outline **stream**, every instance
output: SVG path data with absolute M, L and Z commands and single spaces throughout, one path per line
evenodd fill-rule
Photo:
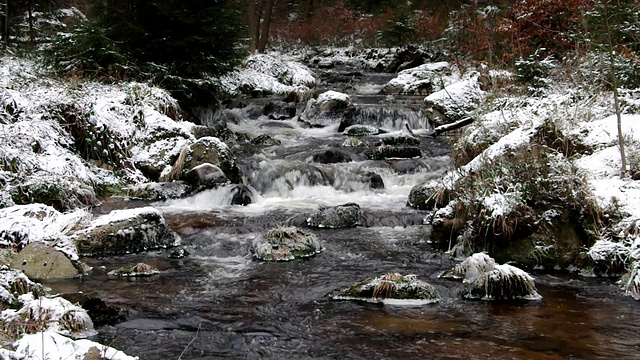
M 231 130 L 255 136 L 268 134 L 282 142 L 278 146 L 235 150 L 245 183 L 256 190 L 249 206 L 229 205 L 232 195 L 228 189 L 208 190 L 189 198 L 151 204 L 162 211 L 169 225 L 182 236 L 182 246 L 190 255 L 180 259 L 168 258 L 171 249 L 123 256 L 84 259 L 94 270 L 82 279 L 47 283 L 56 293 L 83 292 L 130 311 L 126 322 L 98 327 L 98 341 L 144 359 L 546 359 L 640 359 L 639 304 L 616 289 L 613 279 L 586 278 L 571 274 L 533 274 L 542 300 L 538 302 L 488 302 L 463 300 L 460 295 L 461 284 L 438 278 L 438 273 L 455 265 L 448 255 L 432 246 L 429 226 L 421 224 L 426 213 L 405 206 L 410 189 L 418 183 L 441 177 L 450 165 L 449 151 L 446 139 L 421 136 L 421 159 L 369 160 L 355 149 L 340 146 L 347 137 L 337 132 L 337 125 L 312 129 L 294 120 L 272 120 L 256 111 L 269 99 L 254 99 L 234 111 L 239 121 L 227 124 Z M 312 258 L 288 262 L 268 263 L 253 259 L 250 244 L 257 234 L 278 226 L 301 225 L 309 212 L 321 206 L 333 206 L 350 202 L 359 203 L 365 215 L 365 226 L 349 229 L 313 229 L 325 250 Z M 427 133 L 429 129 L 419 112 L 422 97 L 398 96 L 392 99 L 375 93 L 391 78 L 387 75 L 358 74 L 348 83 L 340 84 L 338 90 L 348 92 L 356 105 L 360 122 L 402 134 L 405 122 L 418 135 Z M 368 277 L 389 273 L 413 274 L 435 286 L 443 299 L 439 303 L 417 307 L 391 306 L 328 299 L 329 292 Z M 143 278 L 115 278 L 106 275 L 109 270 L 141 261 L 159 268 L 161 274 Z M 315 154 L 337 148 L 353 161 L 326 164 L 313 162 Z M 115 198 L 107 201 L 95 211 L 102 214 L 112 209 L 140 206 L 147 204 Z M 385 188 L 372 188 L 365 180 L 370 172 L 379 175 Z

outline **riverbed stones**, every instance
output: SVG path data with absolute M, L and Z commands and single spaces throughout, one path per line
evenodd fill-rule
M 352 285 L 345 289 L 334 292 L 330 297 L 335 300 L 353 300 L 398 305 L 420 305 L 438 302 L 440 297 L 435 287 L 428 283 L 418 279 L 415 275 L 402 275 L 398 273 L 388 273 L 379 277 L 365 279 Z
M 113 211 L 109 214 L 99 217 L 91 222 L 88 228 L 79 231 L 72 235 L 72 239 L 80 253 L 86 256 L 99 256 L 134 253 L 155 249 L 171 247 L 179 245 L 180 239 L 174 232 L 170 230 L 160 212 L 151 207 Z
M 245 206 L 253 203 L 254 199 L 256 195 L 254 195 L 255 191 L 249 186 L 242 184 L 234 185 L 231 191 L 232 196 L 231 197 L 231 205 L 240 205 Z
M 22 270 L 30 279 L 39 280 L 48 280 L 73 278 L 77 276 L 81 273 L 75 265 L 65 254 L 49 245 L 42 242 L 33 242 L 24 247 L 19 253 L 13 256 L 10 266 L 15 269 Z
M 284 120 L 293 118 L 296 114 L 296 108 L 294 103 L 281 101 L 270 101 L 266 103 L 263 109 L 263 115 L 273 120 Z
M 363 215 L 359 205 L 355 203 L 347 203 L 341 205 L 329 207 L 322 207 L 312 212 L 306 221 L 307 225 L 311 227 L 326 228 L 350 228 L 362 225 Z
M 265 233 L 260 235 L 253 241 L 252 246 L 255 257 L 261 260 L 270 261 L 285 261 L 312 256 L 322 251 L 322 247 L 314 234 L 295 227 L 283 227 L 273 229 Z
M 343 132 L 344 135 L 351 136 L 360 136 L 377 135 L 382 133 L 381 129 L 373 126 L 367 125 L 361 125 L 355 124 L 357 125 L 352 125 L 346 128 Z

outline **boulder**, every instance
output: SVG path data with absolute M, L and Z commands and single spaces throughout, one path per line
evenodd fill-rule
M 383 131 L 376 127 L 368 125 L 359 125 L 355 124 L 357 125 L 352 125 L 346 128 L 343 132 L 344 135 L 353 136 L 359 136 L 376 135 L 382 133 Z
M 84 272 L 80 267 L 80 271 L 76 266 L 65 254 L 49 245 L 42 242 L 34 242 L 29 244 L 13 257 L 10 266 L 15 269 L 22 270 L 30 279 L 39 280 L 67 279 L 76 277 Z
M 451 199 L 451 192 L 439 183 L 434 181 L 425 183 L 414 186 L 411 190 L 408 198 L 407 205 L 414 208 L 422 210 L 432 210 L 435 208 L 441 208 L 447 205 Z
M 270 101 L 263 107 L 263 115 L 267 116 L 269 119 L 276 120 L 284 120 L 293 118 L 296 114 L 296 109 L 295 104 L 282 101 Z
M 479 75 L 476 74 L 463 81 L 458 82 L 445 87 L 444 89 L 436 92 L 424 98 L 423 111 L 431 125 L 435 127 L 447 124 L 453 123 L 469 116 L 469 112 L 473 111 L 485 98 L 485 92 L 480 89 L 480 84 L 478 80 Z
M 87 256 L 99 256 L 134 253 L 155 249 L 165 248 L 179 245 L 180 239 L 167 225 L 160 212 L 152 207 L 113 211 L 109 214 L 99 217 L 91 222 L 88 228 L 76 232 L 71 237 L 79 252 Z
M 335 292 L 330 297 L 335 300 L 353 300 L 398 305 L 421 305 L 438 302 L 440 297 L 436 289 L 431 285 L 426 282 L 420 280 L 414 275 L 407 275 L 403 276 L 398 273 L 388 273 L 382 276 L 374 278 L 369 278 L 354 284 L 346 289 Z
M 252 243 L 253 251 L 256 258 L 267 261 L 285 261 L 312 256 L 322 251 L 322 247 L 314 234 L 304 231 L 295 227 L 284 227 L 273 229 L 264 234 L 259 235 Z
M 418 158 L 422 156 L 422 153 L 419 147 L 405 146 L 381 145 L 375 149 L 369 150 L 364 153 L 369 159 L 374 160 L 382 160 L 396 158 Z
M 385 187 L 384 182 L 381 176 L 380 175 L 373 172 L 367 172 L 364 176 L 365 183 L 366 182 L 368 182 L 370 188 L 373 189 L 384 189 Z
M 362 225 L 362 213 L 359 205 L 355 203 L 347 203 L 341 205 L 330 207 L 322 207 L 311 214 L 306 221 L 307 225 L 311 227 L 326 228 L 349 228 Z
M 69 293 L 61 294 L 61 297 L 71 302 L 79 305 L 86 310 L 95 326 L 110 325 L 114 325 L 120 322 L 125 321 L 128 316 L 128 309 L 114 306 L 108 304 L 102 299 L 93 294 L 88 295 L 79 291 L 78 293 Z
M 240 205 L 245 206 L 250 204 L 254 202 L 255 195 L 255 190 L 249 186 L 241 184 L 237 185 L 234 185 L 233 189 L 231 190 L 232 194 L 231 205 Z
M 322 127 L 338 123 L 351 125 L 353 113 L 355 109 L 350 97 L 346 94 L 333 91 L 327 91 L 316 98 L 308 101 L 306 108 L 300 117 L 301 121 L 305 122 L 314 127 Z
M 421 95 L 428 95 L 437 90 L 442 90 L 443 77 L 451 75 L 450 63 L 445 62 L 438 62 L 434 63 L 423 64 L 416 67 L 406 69 L 399 72 L 397 77 L 389 81 L 380 91 L 381 94 L 398 94 Z
M 336 149 L 330 149 L 315 153 L 312 158 L 313 162 L 325 164 L 342 163 L 351 162 L 352 160 L 351 155 L 347 152 Z
M 186 173 L 184 177 L 187 183 L 195 190 L 212 189 L 228 182 L 227 178 L 223 171 L 217 166 L 208 163 L 204 163 L 194 167 Z
M 190 193 L 191 189 L 190 185 L 183 181 L 179 180 L 175 181 L 156 183 L 148 183 L 133 185 L 122 189 L 124 195 L 129 198 L 153 201 L 182 198 L 186 196 Z

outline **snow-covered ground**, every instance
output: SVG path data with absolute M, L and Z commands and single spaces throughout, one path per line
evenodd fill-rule
M 88 213 L 78 208 L 95 202 L 95 189 L 148 181 L 134 164 L 151 161 L 165 173 L 172 169 L 168 159 L 195 140 L 192 123 L 181 121 L 178 115 L 178 104 L 164 90 L 141 83 L 103 84 L 81 81 L 62 81 L 41 75 L 31 61 L 4 56 L 0 61 L 0 201 L 0 234 L 13 234 L 22 242 L 43 241 L 54 243 L 72 259 L 78 259 L 77 253 L 67 238 L 69 230 L 90 220 Z M 472 87 L 474 105 L 466 109 L 477 120 L 462 131 L 462 140 L 470 147 L 484 148 L 483 152 L 461 168 L 445 176 L 445 184 L 450 184 L 510 149 L 529 143 L 543 125 L 551 119 L 562 134 L 591 151 L 580 152 L 568 159 L 587 177 L 588 184 L 600 206 L 606 210 L 615 206 L 623 218 L 609 229 L 599 229 L 603 237 L 589 253 L 596 260 L 613 254 L 629 258 L 630 275 L 626 287 L 638 295 L 638 266 L 632 262 L 640 258 L 640 240 L 636 222 L 640 217 L 640 185 L 636 180 L 618 178 L 621 162 L 617 139 L 616 119 L 610 95 L 581 93 L 569 84 L 555 85 L 534 97 L 499 92 L 486 94 L 477 87 L 477 76 L 463 76 L 454 72 L 441 85 L 447 89 L 429 96 L 453 101 L 456 107 L 470 99 L 459 96 Z M 291 57 L 270 55 L 251 55 L 242 69 L 220 80 L 228 93 L 239 94 L 247 89 L 278 94 L 310 92 L 316 84 L 314 73 Z M 24 336 L 13 344 L 12 351 L 0 349 L 0 357 L 12 359 L 34 359 L 43 356 L 48 359 L 80 358 L 94 347 L 106 359 L 133 359 L 117 350 L 86 340 L 72 340 L 62 336 L 70 333 L 51 326 L 38 333 Z M 66 214 L 40 204 L 16 206 L 14 199 L 26 189 L 52 191 L 52 186 L 71 196 L 63 196 Z M 631 160 L 640 158 L 640 115 L 630 112 L 621 118 Z M 420 73 L 442 71 L 447 63 L 437 63 L 403 71 L 393 84 L 408 89 L 415 88 L 426 80 Z M 360 62 L 372 68 L 388 55 L 355 56 L 349 49 L 326 53 L 319 61 L 336 62 Z M 504 216 L 513 205 L 506 193 L 487 193 L 482 200 L 492 216 Z M 55 314 L 64 314 L 65 303 L 46 302 Z M 34 302 L 23 295 L 20 301 L 28 311 L 33 311 Z M 78 131 L 86 138 L 82 144 L 83 155 L 78 150 Z M 2 313 L 5 320 L 18 315 L 19 311 Z M 0 245 L 8 245 L 6 238 L 0 237 Z M 640 165 L 631 161 L 631 167 Z

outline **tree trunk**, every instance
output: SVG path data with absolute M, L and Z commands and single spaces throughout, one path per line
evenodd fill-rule
M 617 80 L 616 68 L 615 64 L 613 43 L 611 35 L 611 30 L 609 22 L 609 18 L 608 7 L 610 3 L 608 0 L 603 6 L 605 14 L 604 14 L 608 47 L 609 62 L 611 75 L 611 84 L 613 89 L 614 99 L 614 103 L 617 121 L 618 144 L 621 156 L 621 161 L 620 178 L 627 178 L 627 164 L 624 139 L 622 129 L 622 123 Z
M 29 34 L 30 42 L 35 45 L 35 34 L 33 20 L 33 5 L 32 1 L 27 2 L 28 8 L 28 14 Z
M 247 11 L 247 15 L 248 29 L 250 40 L 249 49 L 252 53 L 256 51 L 258 41 L 259 37 L 259 16 L 256 1 L 258 0 L 248 0 Z
M 274 2 L 274 0 L 265 0 L 262 15 L 260 26 L 259 36 L 257 44 L 257 51 L 261 53 L 265 52 L 268 41 L 269 35 L 269 31 L 271 20 Z
M 434 127 L 434 132 L 430 135 L 434 138 L 443 133 L 450 131 L 455 130 L 472 123 L 475 120 L 471 117 L 466 117 L 462 119 L 452 123 L 439 126 L 435 128 Z

